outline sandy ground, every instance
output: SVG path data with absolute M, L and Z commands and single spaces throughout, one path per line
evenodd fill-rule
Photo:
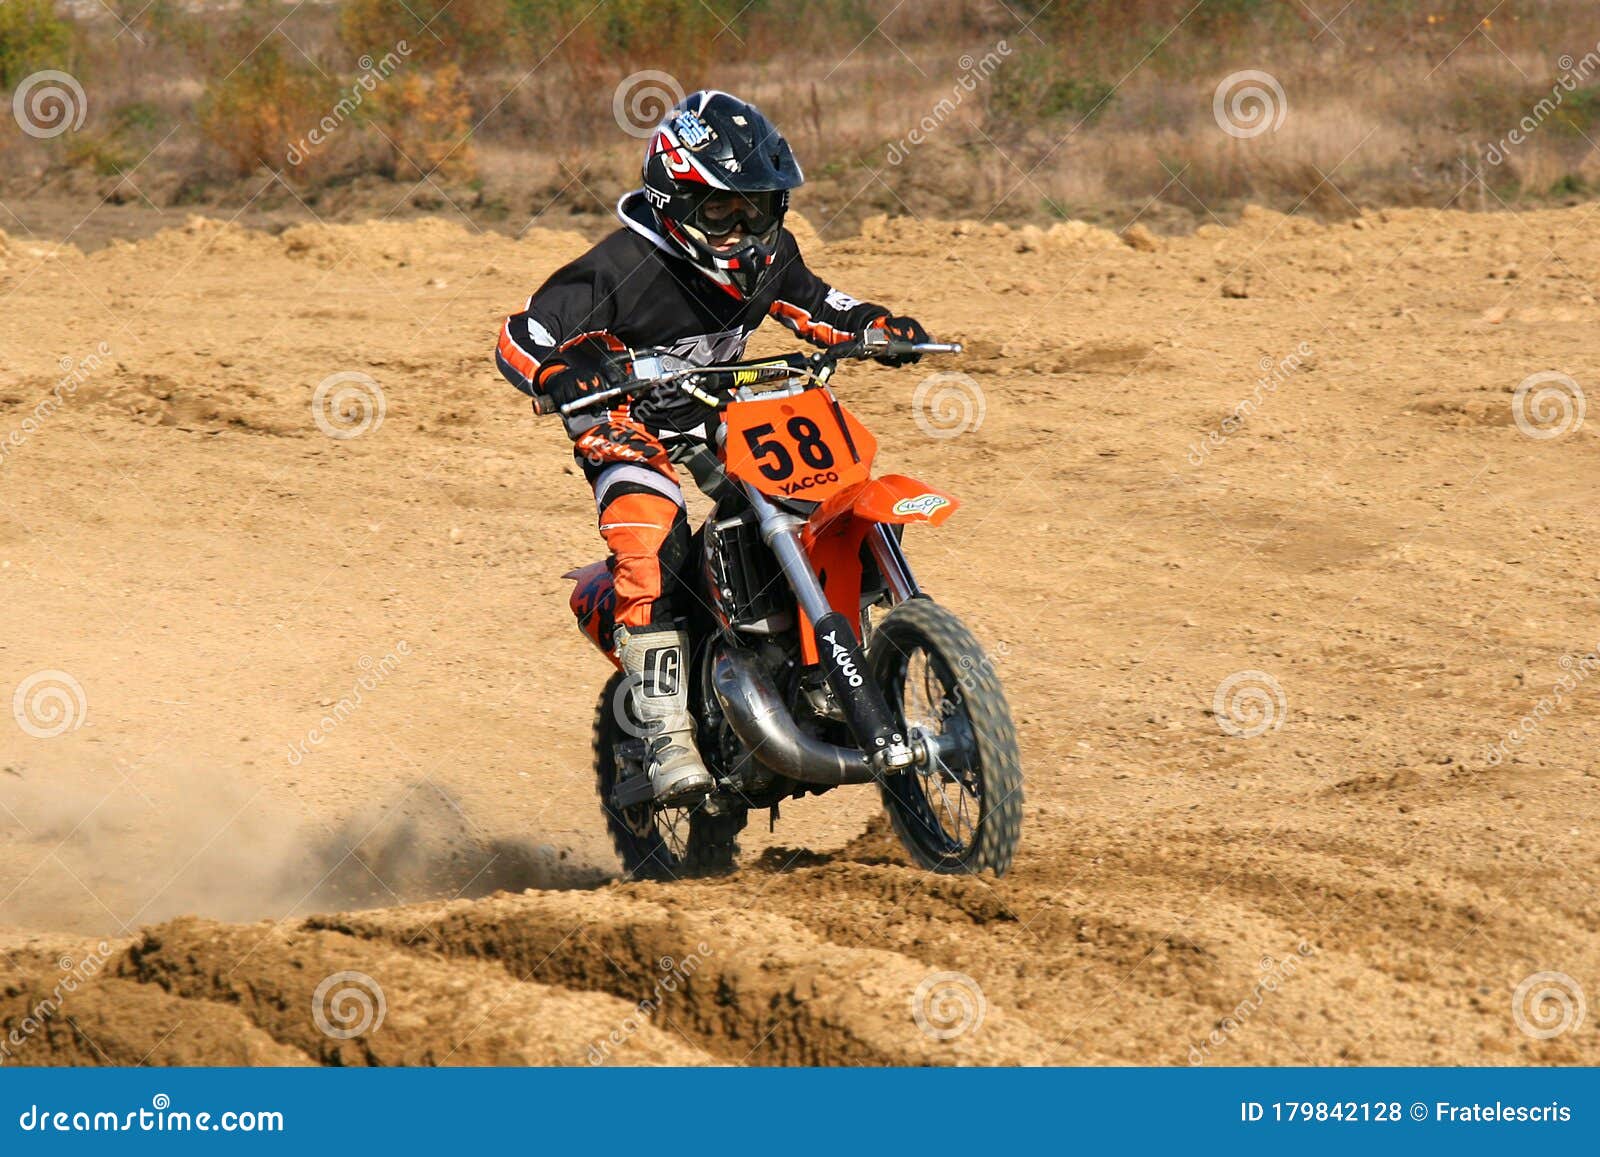
M 841 374 L 838 388 L 883 442 L 881 467 L 920 475 L 967 500 L 951 523 L 908 540 L 921 580 L 989 643 L 1017 714 L 1029 780 L 1023 847 L 1006 879 L 938 878 L 906 866 L 862 789 L 788 805 L 774 835 L 753 821 L 737 876 L 668 886 L 618 883 L 589 782 L 587 726 L 605 665 L 571 626 L 560 572 L 599 555 L 588 498 L 556 427 L 533 418 L 489 361 L 498 320 L 584 240 L 538 230 L 515 242 L 442 221 L 294 228 L 276 236 L 207 220 L 85 254 L 30 238 L 0 239 L 0 704 L 0 992 L 1 1061 L 21 1063 L 1600 1063 L 1596 1016 L 1577 1013 L 1599 990 L 1595 648 L 1600 421 L 1578 422 L 1579 390 L 1596 387 L 1597 205 L 1513 217 L 1391 211 L 1328 227 L 1250 211 L 1237 228 L 1136 244 L 1072 223 L 1048 231 L 878 220 L 859 237 L 812 247 L 811 263 L 852 293 L 898 304 L 971 351 L 948 364 Z M 315 419 L 314 393 L 332 376 L 384 405 L 357 437 L 329 438 Z

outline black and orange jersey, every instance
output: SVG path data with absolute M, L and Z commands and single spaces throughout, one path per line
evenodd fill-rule
M 539 363 L 561 347 L 590 335 L 607 334 L 631 349 L 664 348 L 699 365 L 741 358 L 749 335 L 769 315 L 814 345 L 827 345 L 846 339 L 890 311 L 835 290 L 806 267 L 792 233 L 782 230 L 770 273 L 755 296 L 744 300 L 700 274 L 659 235 L 642 196 L 633 192 L 619 202 L 618 213 L 624 225 L 581 257 L 556 271 L 530 298 L 524 310 L 505 319 L 495 355 L 498 368 L 515 387 L 531 395 Z

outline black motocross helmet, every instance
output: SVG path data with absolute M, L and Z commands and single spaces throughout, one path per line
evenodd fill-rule
M 785 138 L 755 106 L 718 90 L 695 91 L 672 108 L 651 135 L 643 165 L 643 192 L 663 235 L 704 275 L 737 299 L 751 298 L 769 272 L 791 191 L 803 183 L 803 174 Z

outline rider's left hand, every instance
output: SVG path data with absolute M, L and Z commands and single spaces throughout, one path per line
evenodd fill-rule
M 924 343 L 932 340 L 924 327 L 915 318 L 890 315 L 873 322 L 874 327 L 883 329 L 892 339 L 913 343 Z M 901 366 L 917 363 L 922 355 L 915 353 L 907 353 L 880 357 L 873 359 L 886 366 Z

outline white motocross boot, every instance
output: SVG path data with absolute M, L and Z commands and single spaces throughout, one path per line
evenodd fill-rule
M 688 710 L 688 638 L 685 631 L 663 626 L 629 627 L 618 625 L 614 635 L 616 653 L 632 689 L 631 700 L 647 746 L 647 765 L 656 803 L 679 803 L 708 794 L 714 787 L 714 779 L 705 766 L 695 743 L 695 724 Z

